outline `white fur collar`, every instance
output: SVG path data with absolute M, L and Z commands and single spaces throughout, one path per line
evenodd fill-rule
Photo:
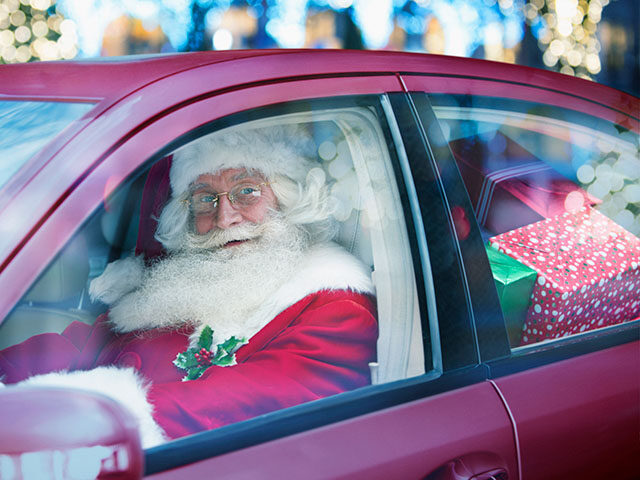
M 269 300 L 260 306 L 246 323 L 245 338 L 249 339 L 280 313 L 308 295 L 323 290 L 349 290 L 372 295 L 374 290 L 369 268 L 333 241 L 312 246 L 304 255 L 301 267 L 293 277 L 279 288 Z M 143 263 L 139 257 L 129 257 L 110 264 L 102 275 L 93 281 L 90 287 L 90 293 L 93 298 L 112 304 L 137 287 L 142 277 Z M 121 332 L 129 332 L 137 329 L 136 325 L 127 325 L 118 323 L 117 319 L 112 319 L 115 329 Z M 200 328 L 194 334 L 193 338 L 197 338 Z
M 311 247 L 305 256 L 300 269 L 290 280 L 279 288 L 271 299 L 260 307 L 253 316 L 251 323 L 253 327 L 252 331 L 246 332 L 246 338 L 250 338 L 280 313 L 310 294 L 324 290 L 348 290 L 368 294 L 374 294 L 375 290 L 371 278 L 371 273 L 368 267 L 340 246 L 332 242 L 328 242 Z

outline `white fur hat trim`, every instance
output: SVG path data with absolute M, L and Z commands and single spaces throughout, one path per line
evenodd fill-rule
M 299 126 L 288 125 L 254 129 L 241 129 L 234 127 L 215 132 L 200 138 L 184 146 L 174 153 L 170 175 L 170 179 L 173 195 L 177 196 L 187 191 L 190 185 L 202 174 L 214 174 L 222 170 L 236 168 L 244 168 L 261 172 L 268 179 L 272 179 L 276 175 L 283 175 L 303 184 L 308 172 L 315 164 L 311 159 L 315 155 L 313 142 L 307 132 Z

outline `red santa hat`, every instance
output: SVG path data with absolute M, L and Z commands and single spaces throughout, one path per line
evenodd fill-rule
M 314 154 L 312 141 L 306 130 L 299 126 L 287 125 L 254 129 L 231 127 L 202 137 L 184 146 L 174 153 L 170 174 L 170 182 L 173 196 L 175 197 L 187 191 L 190 185 L 202 174 L 214 174 L 225 169 L 244 168 L 248 170 L 258 171 L 269 180 L 279 175 L 288 177 L 297 182 L 304 185 L 307 174 L 314 165 L 313 158 Z

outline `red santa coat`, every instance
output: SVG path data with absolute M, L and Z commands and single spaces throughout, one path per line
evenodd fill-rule
M 0 381 L 10 384 L 47 385 L 85 388 L 110 396 L 124 405 L 138 418 L 143 446 L 150 447 L 166 440 L 236 422 L 258 415 L 370 384 L 369 363 L 376 360 L 377 322 L 369 269 L 335 244 L 322 244 L 311 249 L 302 268 L 258 314 L 262 326 L 236 354 L 237 365 L 225 367 L 211 366 L 198 380 L 182 381 L 185 372 L 172 365 L 176 355 L 189 347 L 189 336 L 194 333 L 193 327 L 126 329 L 102 315 L 92 327 L 75 321 L 61 334 L 42 334 L 0 352 Z M 127 271 L 121 277 L 131 278 L 147 262 L 163 255 L 162 248 L 154 238 L 155 220 L 169 193 L 168 178 L 170 158 L 152 167 L 143 199 L 136 259 L 124 262 Z
M 156 330 L 113 334 L 104 315 L 92 327 L 76 322 L 61 335 L 43 334 L 0 352 L 0 369 L 6 383 L 14 383 L 35 375 L 58 369 L 85 370 L 107 365 L 133 368 L 151 382 L 147 392 L 148 401 L 153 407 L 153 417 L 170 439 L 239 421 L 261 414 L 363 386 L 370 382 L 368 363 L 375 360 L 375 344 L 377 333 L 374 304 L 369 296 L 347 291 L 322 291 L 307 296 L 279 314 L 237 352 L 237 365 L 230 367 L 211 366 L 200 379 L 183 382 L 184 372 L 173 365 L 172 361 L 178 353 L 187 349 L 190 330 Z

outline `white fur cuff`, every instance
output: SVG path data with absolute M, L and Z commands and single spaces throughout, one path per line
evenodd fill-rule
M 93 301 L 98 300 L 108 305 L 112 304 L 126 294 L 136 289 L 141 283 L 144 267 L 142 255 L 138 256 L 133 256 L 117 260 L 109 264 L 101 275 L 92 281 L 89 288 L 89 295 Z
M 147 401 L 147 392 L 149 385 L 131 368 L 121 368 L 110 366 L 85 371 L 65 372 L 56 372 L 32 377 L 19 383 L 19 385 L 30 386 L 45 386 L 75 388 L 86 390 L 102 394 L 116 401 L 132 413 L 138 421 L 139 429 L 143 448 L 149 448 L 164 443 L 167 438 L 160 426 L 156 423 L 152 416 L 153 406 Z

